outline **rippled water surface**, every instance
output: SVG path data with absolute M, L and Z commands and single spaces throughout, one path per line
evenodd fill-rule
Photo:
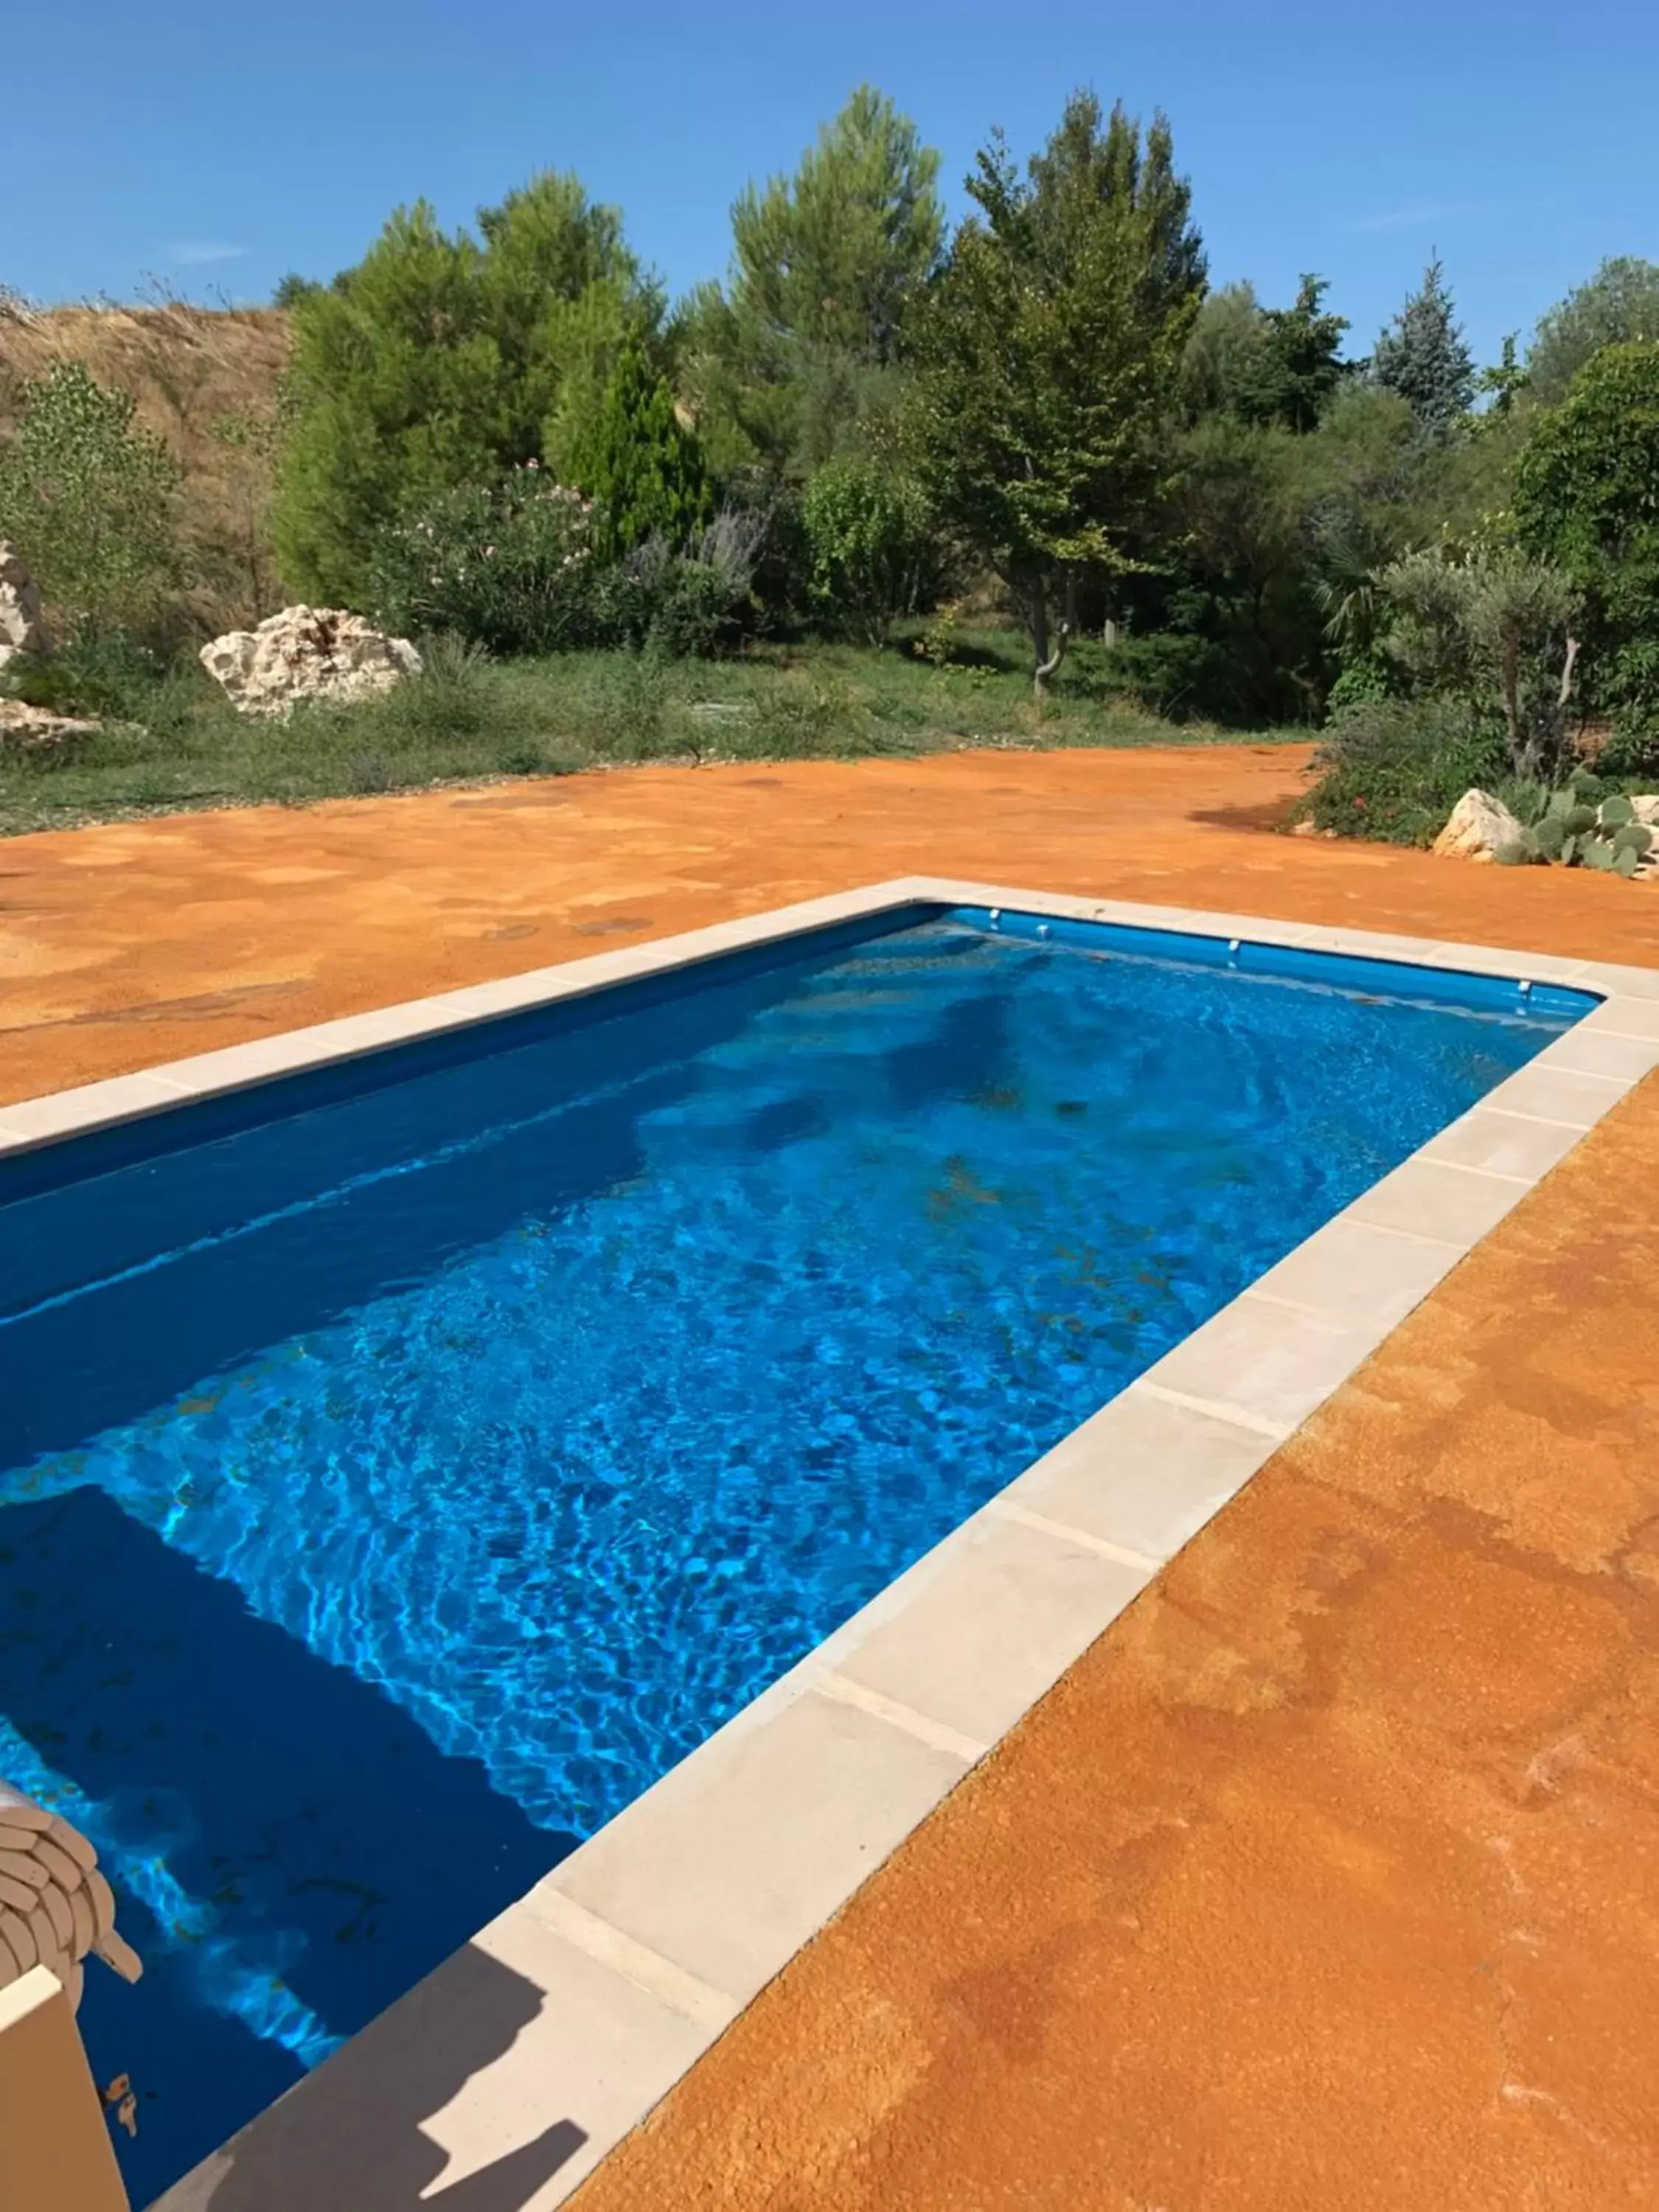
M 1297 1242 L 1539 1048 L 1569 1017 L 1522 1021 L 1492 991 L 1481 1014 L 1009 935 L 956 917 L 687 987 L 640 1011 L 553 1023 L 535 1040 L 0 1206 L 0 1772 L 52 1797 L 96 1837 L 149 1973 L 133 1992 L 92 1969 L 84 2018 L 100 2078 L 129 2070 L 140 2094 L 140 2140 L 123 2154 L 140 2204 L 416 1978 L 1038 1454 Z

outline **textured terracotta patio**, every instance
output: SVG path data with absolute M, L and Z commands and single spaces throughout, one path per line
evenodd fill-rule
M 1479 2212 L 1659 2203 L 1659 1333 L 1651 1200 L 1659 1170 L 1659 1082 L 1650 1080 L 1510 1218 L 1195 1541 L 762 1997 L 579 2196 L 581 2212 L 706 2206 L 779 2212 Z M 963 756 L 927 763 L 670 772 L 97 830 L 0 844 L 0 1084 L 9 1097 L 914 869 L 1659 964 L 1659 892 L 1573 873 L 1486 870 L 1261 832 L 1297 785 L 1295 754 L 1237 747 L 1182 753 Z M 522 2203 L 506 2163 L 453 2192 L 501 2212 Z

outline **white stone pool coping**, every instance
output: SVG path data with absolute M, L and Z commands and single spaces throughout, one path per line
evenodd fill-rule
M 211 1096 L 915 903 L 990 907 L 1567 986 L 1600 995 L 1603 1003 L 1277 1264 L 1017 1479 L 336 2055 L 157 2201 L 168 2212 L 398 2212 L 494 2167 L 488 2202 L 539 2212 L 565 2198 L 875 1869 L 1407 1314 L 1659 1060 L 1659 971 L 1407 937 L 915 876 L 184 1060 L 0 1109 L 0 1157 Z

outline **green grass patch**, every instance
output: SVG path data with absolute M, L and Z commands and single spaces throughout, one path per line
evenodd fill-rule
M 125 715 L 68 752 L 32 755 L 0 749 L 0 834 L 201 807 L 283 804 L 651 762 L 702 763 L 915 755 L 975 747 L 1117 747 L 1305 738 L 1302 730 L 1222 732 L 1206 724 L 1171 724 L 1111 695 L 1087 646 L 1069 659 L 1041 708 L 1032 698 L 1024 642 L 1012 634 L 988 630 L 903 637 L 884 649 L 830 644 L 766 646 L 727 660 L 663 660 L 639 653 L 576 653 L 498 663 L 441 641 L 428 653 L 428 674 L 382 700 L 345 710 L 301 709 L 284 722 L 244 721 L 194 665 L 126 677 L 96 702 L 103 713 Z

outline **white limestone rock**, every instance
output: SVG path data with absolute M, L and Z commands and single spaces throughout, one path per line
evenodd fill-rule
M 0 538 L 0 669 L 20 653 L 41 651 L 45 645 L 40 593 L 32 574 L 14 544 Z
M 91 736 L 102 726 L 98 721 L 65 716 L 12 699 L 0 698 L 0 757 L 9 751 L 31 751 L 66 746 L 73 741 Z
M 252 717 L 283 717 L 301 702 L 347 704 L 386 694 L 407 677 L 422 673 L 421 658 L 410 641 L 380 632 L 363 618 L 346 611 L 295 605 L 267 618 L 252 631 L 222 635 L 200 649 L 200 663 L 222 685 L 240 713 Z
M 1522 842 L 1522 824 L 1502 802 L 1478 788 L 1471 788 L 1459 799 L 1431 848 L 1436 855 L 1491 863 L 1506 848 Z

